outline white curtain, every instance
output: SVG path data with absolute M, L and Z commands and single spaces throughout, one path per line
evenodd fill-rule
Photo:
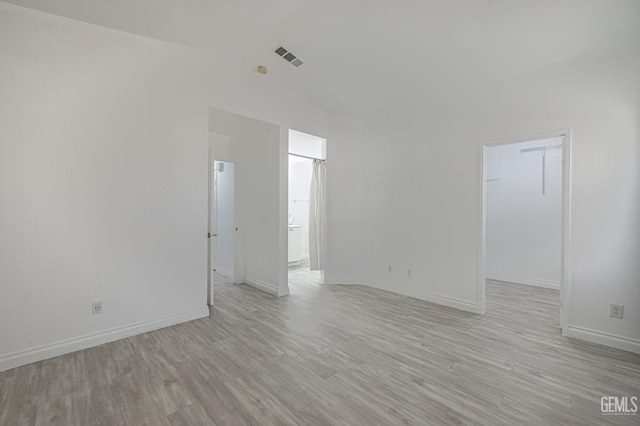
M 313 169 L 310 192 L 309 225 L 309 246 L 310 270 L 324 270 L 324 239 L 325 217 L 325 185 L 326 167 L 324 161 L 320 160 L 313 160 Z

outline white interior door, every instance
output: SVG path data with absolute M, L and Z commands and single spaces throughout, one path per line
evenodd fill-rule
M 208 187 L 209 200 L 208 205 L 208 257 L 207 276 L 208 282 L 207 301 L 208 305 L 213 305 L 214 301 L 214 282 L 215 248 L 215 239 L 213 236 L 215 233 L 215 210 L 216 206 L 215 199 L 215 189 L 214 177 L 215 177 L 213 156 L 211 150 L 209 150 L 209 164 Z
M 234 163 L 225 161 L 214 161 L 214 168 L 215 172 L 214 181 L 214 200 L 215 204 L 214 215 L 214 235 L 213 239 L 214 251 L 213 263 L 215 272 L 235 282 L 236 256 L 235 237 L 236 233 L 235 214 L 235 167 Z
M 235 283 L 236 257 L 236 243 L 235 238 L 236 234 L 235 213 L 235 165 L 231 162 L 211 160 L 209 184 L 210 191 L 209 216 L 209 242 L 208 275 L 209 281 L 208 304 L 213 306 L 215 273 L 225 276 Z

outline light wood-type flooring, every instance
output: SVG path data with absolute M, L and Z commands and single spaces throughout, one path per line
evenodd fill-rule
M 310 287 L 313 288 L 321 282 L 321 275 L 320 271 L 311 271 L 309 268 L 309 259 L 302 259 L 299 264 L 288 268 L 288 278 L 290 289 L 302 289 Z
M 604 395 L 640 395 L 640 356 L 562 337 L 558 327 L 558 291 L 498 282 L 487 282 L 488 314 L 480 316 L 361 286 L 329 286 L 303 280 L 291 283 L 291 295 L 279 299 L 247 286 L 219 282 L 216 288 L 216 304 L 209 317 L 0 373 L 0 425 L 271 425 L 397 425 L 508 424 L 557 425 L 640 424 L 640 416 L 602 416 L 599 399 Z

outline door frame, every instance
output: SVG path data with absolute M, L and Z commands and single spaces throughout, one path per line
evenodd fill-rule
M 562 190 L 561 250 L 560 314 L 559 322 L 563 335 L 567 330 L 570 313 L 572 288 L 571 283 L 572 276 L 571 271 L 571 239 L 572 157 L 572 129 L 563 129 L 561 130 L 551 131 L 523 137 L 498 140 L 482 145 L 482 159 L 480 183 L 481 187 L 480 208 L 480 223 L 477 297 L 480 314 L 486 313 L 486 243 L 487 187 L 486 183 L 487 175 L 487 154 L 490 147 L 559 137 L 563 137 L 562 160 Z

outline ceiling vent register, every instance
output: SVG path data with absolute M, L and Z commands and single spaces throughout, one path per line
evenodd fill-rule
M 285 60 L 294 66 L 297 67 L 301 66 L 303 63 L 300 59 L 295 56 L 292 52 L 286 50 L 285 48 L 281 46 L 275 50 L 275 53 L 282 57 Z

